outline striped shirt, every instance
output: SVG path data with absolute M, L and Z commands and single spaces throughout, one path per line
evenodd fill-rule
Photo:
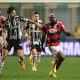
M 32 40 L 31 38 L 30 44 L 35 45 L 41 45 L 41 35 L 42 37 L 41 32 L 38 27 L 34 24 L 28 23 L 30 24 L 27 24 L 26 28 L 24 28 L 29 30 L 29 36 L 31 36 Z M 42 24 L 42 21 L 40 20 L 37 22 L 40 24 Z
M 6 19 L 2 14 L 0 17 L 0 36 L 2 36 L 2 29 L 3 23 L 2 22 Z
M 59 22 L 57 22 L 53 27 L 49 24 L 51 23 L 47 23 L 42 29 L 43 31 L 47 36 L 47 46 L 56 46 L 60 44 L 61 32 L 65 32 L 65 31 L 63 23 Z
M 7 33 L 7 39 L 20 39 L 22 35 L 21 34 L 21 21 L 24 22 L 26 21 L 26 18 L 20 16 L 16 16 L 14 19 L 14 20 L 11 21 L 8 17 L 4 22 L 4 27 L 2 28 L 6 29 Z

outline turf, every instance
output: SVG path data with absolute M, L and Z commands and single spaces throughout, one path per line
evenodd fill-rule
M 31 67 L 29 63 L 29 57 L 26 57 L 25 60 L 26 66 L 26 70 L 22 71 L 24 70 L 21 70 L 21 68 L 18 62 L 18 57 L 13 56 L 9 56 L 6 60 L 5 63 L 2 73 L 0 77 L 0 80 L 80 80 L 80 57 L 66 57 L 65 61 L 63 63 L 60 68 L 57 72 L 57 76 L 58 76 L 57 78 L 49 77 L 49 75 L 48 75 L 50 71 L 51 67 L 51 62 L 53 58 L 54 57 L 43 57 L 42 56 L 41 61 L 38 66 L 38 71 L 36 72 L 31 71 Z

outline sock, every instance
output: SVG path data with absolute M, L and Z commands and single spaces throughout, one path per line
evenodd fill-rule
M 36 53 L 34 56 L 33 54 L 34 65 L 37 66 L 39 61 L 39 57 Z

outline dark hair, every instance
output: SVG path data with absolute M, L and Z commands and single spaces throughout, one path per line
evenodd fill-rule
M 39 12 L 38 11 L 34 11 L 33 14 L 34 15 L 35 14 L 39 14 Z
M 54 13 L 50 13 L 49 16 L 50 18 L 51 16 L 55 17 L 55 14 Z
M 9 14 L 14 10 L 16 9 L 13 7 L 9 7 L 7 10 L 8 15 Z

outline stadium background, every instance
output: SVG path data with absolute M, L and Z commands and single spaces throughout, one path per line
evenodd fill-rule
M 53 3 L 0 3 L 0 9 L 5 17 L 6 17 L 6 11 L 9 6 L 14 6 L 16 8 L 17 14 L 25 17 L 30 18 L 32 13 L 34 10 L 38 10 L 40 14 L 40 19 L 44 22 L 42 23 L 47 23 L 48 21 L 48 17 L 49 13 L 54 12 L 58 20 L 63 22 L 65 24 L 66 28 L 69 32 L 73 32 L 73 33 L 75 32 L 77 27 L 80 27 L 80 3 L 55 3 L 51 2 Z M 74 39 L 68 38 L 63 35 L 62 39 L 61 37 L 62 42 L 63 50 L 65 53 L 65 55 L 70 56 L 80 56 L 80 40 L 78 39 Z M 24 42 L 23 44 L 25 56 L 26 55 L 30 54 L 29 53 L 29 48 L 27 46 L 27 42 Z M 46 49 L 47 51 L 45 55 L 51 55 L 51 53 Z M 11 54 L 12 56 L 13 50 L 9 53 L 10 56 Z M 24 25 L 25 24 L 22 24 L 22 28 Z M 44 53 L 41 54 L 44 55 Z
M 72 56 L 70 57 L 66 57 L 63 63 L 57 73 L 58 78 L 50 77 L 49 76 L 49 72 L 51 69 L 51 62 L 53 59 L 53 57 L 49 57 L 47 56 L 41 57 L 41 61 L 38 66 L 38 70 L 37 72 L 33 72 L 31 69 L 31 65 L 29 63 L 29 56 L 26 56 L 24 62 L 25 60 L 26 66 L 26 70 L 24 71 L 22 71 L 20 65 L 19 65 L 17 56 L 13 56 L 7 57 L 6 61 L 5 59 L 5 64 L 1 75 L 0 78 L 0 80 L 80 80 L 80 57 L 77 56 L 80 56 L 80 40 L 78 39 L 74 39 L 62 36 L 64 37 L 60 38 L 62 39 L 62 44 L 64 52 L 67 56 Z M 41 18 L 44 22 L 44 23 L 48 22 L 48 16 L 50 12 L 54 12 L 56 15 L 57 19 L 63 22 L 64 22 L 65 25 L 68 31 L 73 32 L 75 32 L 77 26 L 78 28 L 80 24 L 80 4 L 78 3 L 69 3 L 71 2 L 65 3 L 55 3 L 51 2 L 51 3 L 48 2 L 44 3 L 40 3 L 38 4 L 37 2 L 35 3 L 18 3 L 16 1 L 18 1 L 18 0 L 15 1 L 16 3 L 10 3 L 10 2 L 14 0 L 6 0 L 7 1 L 10 1 L 5 3 L 0 3 L 0 11 L 1 9 L 3 13 L 6 17 L 6 11 L 9 6 L 13 6 L 16 7 L 18 15 L 21 15 L 26 17 L 30 17 L 32 13 L 32 11 L 37 9 L 40 13 Z M 26 48 L 27 46 L 27 42 L 26 42 L 22 45 L 24 45 L 25 50 L 24 49 L 25 53 L 29 53 L 25 51 L 28 51 L 30 49 Z M 50 53 L 51 52 L 47 51 L 47 54 L 44 55 L 50 55 Z M 19 0 L 19 1 L 26 1 L 24 0 Z M 50 0 L 46 0 L 47 1 L 52 1 Z M 2 1 L 6 1 L 4 0 L 2 0 L 0 2 Z M 56 0 L 54 1 L 58 1 L 60 0 Z M 67 0 L 63 0 L 63 2 L 65 1 Z M 41 0 L 36 0 L 39 1 L 41 1 Z M 27 1 L 29 1 L 29 0 L 25 0 Z M 74 1 L 78 1 L 76 0 L 74 0 Z M 33 1 L 35 0 L 31 0 Z M 45 1 L 43 0 L 42 0 L 42 1 Z M 71 0 L 69 0 L 71 1 L 73 1 Z M 22 25 L 23 27 L 23 24 Z M 75 57 L 76 56 L 78 57 Z

